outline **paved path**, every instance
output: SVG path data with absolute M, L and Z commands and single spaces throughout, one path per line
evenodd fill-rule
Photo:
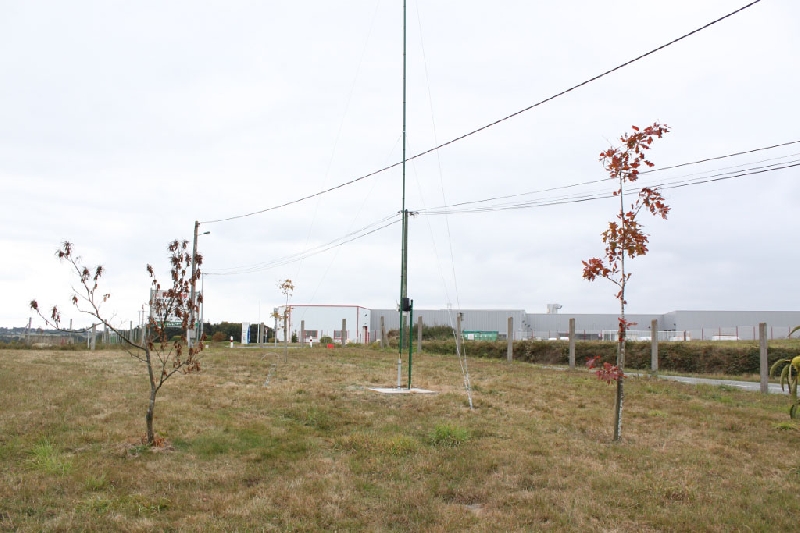
M 760 382 L 751 382 L 731 380 L 726 380 L 699 378 L 691 377 L 662 375 L 658 375 L 658 378 L 668 380 L 692 384 L 706 384 L 714 386 L 727 386 L 739 388 L 744 390 L 760 392 Z M 788 390 L 781 390 L 780 383 L 768 383 L 768 392 L 772 394 L 788 394 Z

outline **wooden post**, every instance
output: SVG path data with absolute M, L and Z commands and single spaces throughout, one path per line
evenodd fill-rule
M 658 322 L 656 318 L 651 321 L 651 370 L 654 372 L 658 371 Z
M 418 316 L 418 324 L 417 328 L 418 328 L 417 334 L 418 340 L 418 347 L 417 351 L 418 353 L 422 352 L 422 339 L 423 321 L 422 316 Z
M 574 371 L 575 368 L 575 319 L 570 317 L 569 322 L 569 368 Z
M 386 347 L 386 339 L 385 320 L 384 316 L 380 316 L 380 339 L 381 347 L 382 349 Z
M 344 348 L 346 344 L 347 337 L 346 324 L 346 319 L 343 318 L 342 321 L 341 339 L 342 343 L 342 348 Z
M 90 349 L 91 351 L 95 351 L 96 347 L 96 324 L 92 324 L 92 335 L 90 343 Z
M 764 394 L 768 394 L 768 374 L 767 343 L 767 323 L 759 323 L 759 330 L 760 352 L 760 392 Z
M 304 320 L 301 320 L 301 326 L 300 330 L 301 334 L 300 335 L 299 342 L 302 344 L 306 342 L 305 328 L 305 324 Z

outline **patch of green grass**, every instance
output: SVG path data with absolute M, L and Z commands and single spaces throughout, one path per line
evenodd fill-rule
M 100 491 L 106 489 L 108 486 L 108 480 L 104 472 L 97 475 L 89 474 L 84 480 L 84 486 L 86 490 L 94 492 Z
M 62 476 L 71 473 L 73 469 L 73 463 L 61 453 L 47 440 L 43 440 L 32 448 L 29 453 L 30 457 L 29 462 L 32 467 L 48 474 L 52 474 Z
M 429 435 L 429 441 L 433 446 L 450 447 L 456 447 L 466 442 L 470 437 L 470 432 L 466 429 L 458 426 L 447 424 L 437 424 Z

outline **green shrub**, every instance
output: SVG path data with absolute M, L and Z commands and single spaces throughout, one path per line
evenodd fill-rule
M 687 342 L 659 342 L 659 370 L 687 373 L 708 373 L 732 375 L 758 374 L 760 367 L 760 350 L 757 342 L 708 342 L 691 341 Z M 569 358 L 569 341 L 546 341 L 528 340 L 513 342 L 513 356 L 515 361 L 543 364 L 567 365 Z M 591 357 L 601 355 L 600 362 L 616 363 L 617 343 L 613 341 L 576 341 L 576 364 L 580 366 Z M 626 370 L 646 370 L 650 368 L 651 358 L 651 343 L 647 341 L 628 341 L 626 347 Z M 468 356 L 504 359 L 507 355 L 507 342 L 465 341 L 461 345 Z M 456 348 L 454 339 L 423 342 L 423 352 L 445 355 L 455 354 Z M 795 357 L 799 350 L 790 346 L 777 345 L 769 347 L 768 360 L 770 365 L 779 359 Z

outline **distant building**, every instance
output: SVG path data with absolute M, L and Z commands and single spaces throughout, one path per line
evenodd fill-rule
M 650 329 L 652 319 L 657 321 L 659 339 L 668 341 L 689 340 L 712 340 L 727 339 L 754 340 L 758 338 L 758 325 L 763 322 L 767 323 L 769 338 L 785 338 L 794 327 L 800 324 L 800 311 L 685 311 L 681 310 L 660 314 L 627 314 L 625 319 L 636 324 L 629 328 L 628 336 L 632 340 L 649 340 L 652 336 Z M 498 333 L 498 338 L 507 338 L 509 316 L 513 319 L 513 335 L 515 340 L 532 339 L 556 339 L 566 336 L 569 330 L 569 319 L 574 318 L 576 322 L 576 334 L 579 339 L 615 339 L 618 326 L 617 314 L 582 314 L 565 312 L 529 313 L 523 310 L 494 310 L 462 309 L 462 331 Z M 414 309 L 414 323 L 420 316 L 426 326 L 445 325 L 455 328 L 457 310 L 445 309 L 434 310 Z M 394 309 L 372 309 L 370 330 L 379 332 L 381 316 L 387 330 L 399 329 L 399 312 Z
M 330 337 L 337 343 L 342 343 L 342 320 L 345 320 L 344 338 L 346 343 L 368 343 L 377 340 L 377 336 L 373 334 L 374 330 L 371 326 L 371 311 L 361 306 L 355 305 L 299 305 L 291 304 L 289 310 L 288 331 L 297 336 L 298 341 L 306 342 L 310 339 L 314 342 L 319 342 L 322 337 Z M 283 317 L 284 307 L 280 307 L 278 312 Z M 279 323 L 279 332 L 283 332 L 283 327 Z

